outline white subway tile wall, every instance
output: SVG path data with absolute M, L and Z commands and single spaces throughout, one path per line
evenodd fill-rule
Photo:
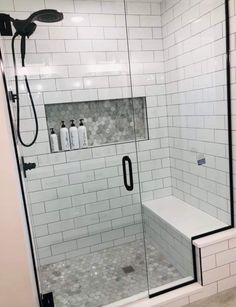
M 230 223 L 229 179 L 228 152 L 228 142 L 227 131 L 228 127 L 227 114 L 227 102 L 225 60 L 226 47 L 225 36 L 225 9 L 223 0 L 211 1 L 206 0 L 188 1 L 181 1 L 169 0 L 161 2 L 161 15 L 163 39 L 165 66 L 166 96 L 167 102 L 169 146 L 170 150 L 172 192 L 175 196 L 200 209 L 228 224 Z M 206 164 L 202 166 L 197 166 L 197 160 L 206 158 Z
M 120 144 L 97 148 L 51 154 L 45 117 L 44 104 L 61 103 L 131 97 L 131 91 L 129 70 L 127 41 L 124 12 L 124 2 L 120 0 L 114 1 L 60 0 L 59 2 L 48 0 L 37 3 L 37 8 L 30 5 L 28 1 L 14 0 L 14 6 L 0 7 L 2 11 L 10 10 L 13 17 L 26 17 L 30 10 L 49 8 L 61 10 L 64 14 L 64 20 L 50 25 L 39 23 L 36 31 L 27 42 L 27 71 L 40 120 L 39 140 L 32 148 L 22 148 L 22 154 L 26 157 L 26 161 L 34 161 L 37 165 L 36 169 L 28 172 L 27 185 L 33 226 L 40 263 L 47 264 L 83 253 L 87 253 L 138 239 L 142 236 L 141 216 L 135 147 L 134 143 Z M 150 140 L 138 143 L 143 198 L 147 200 L 171 194 L 170 164 L 168 144 L 167 113 L 165 97 L 164 60 L 161 26 L 160 6 L 159 1 L 127 1 L 127 17 L 133 89 L 134 97 L 146 96 Z M 28 140 L 33 136 L 34 124 L 24 83 L 21 83 L 22 115 L 22 128 L 24 139 Z M 135 187 L 133 192 L 127 192 L 123 186 L 122 169 L 121 164 L 123 155 L 129 155 L 133 162 Z M 6 38 L 5 43 L 9 65 L 7 72 L 12 77 L 10 40 Z M 19 75 L 25 73 L 19 69 Z M 19 44 L 17 50 L 19 54 Z

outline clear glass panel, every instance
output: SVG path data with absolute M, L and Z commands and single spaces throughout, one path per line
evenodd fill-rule
M 192 247 L 191 240 L 194 236 L 217 230 L 230 225 L 230 199 L 228 149 L 228 133 L 225 55 L 226 54 L 225 19 L 224 1 L 210 1 L 206 0 L 190 1 L 167 0 L 159 1 L 139 1 L 126 0 L 131 68 L 132 87 L 134 97 L 142 95 L 146 97 L 149 134 L 149 140 L 138 142 L 138 154 L 142 202 L 145 227 L 146 251 L 147 256 L 149 288 L 151 294 L 194 280 Z
M 37 257 L 40 283 L 42 293 L 53 292 L 56 307 L 101 306 L 141 293 L 147 296 L 147 278 L 144 251 L 143 234 L 134 127 L 134 113 L 137 119 L 137 137 L 142 140 L 147 139 L 146 102 L 142 95 L 133 101 L 131 95 L 127 42 L 123 1 L 76 1 L 60 0 L 52 6 L 50 1 L 41 1 L 29 6 L 28 2 L 21 3 L 15 0 L 15 10 L 10 13 L 13 18 L 28 18 L 30 6 L 33 10 L 49 8 L 62 11 L 65 19 L 56 23 L 37 23 L 37 29 L 27 41 L 26 67 L 21 69 L 19 38 L 16 39 L 16 47 L 21 109 L 21 134 L 24 141 L 28 143 L 34 137 L 35 125 L 27 91 L 23 78 L 27 75 L 35 104 L 39 122 L 39 137 L 32 147 L 24 147 L 18 142 L 20 155 L 24 156 L 26 162 L 36 162 L 36 169 L 27 172 L 26 185 L 29 212 Z M 51 152 L 49 128 L 54 128 L 55 133 L 59 136 L 62 119 L 68 128 L 73 118 L 78 128 L 80 118 L 84 118 L 88 137 L 88 147 L 83 149 L 63 151 L 59 137 L 59 152 Z M 15 92 L 14 73 L 12 69 L 11 37 L 4 39 L 5 51 L 5 64 L 10 88 Z M 122 161 L 123 156 L 128 156 L 132 162 L 134 187 L 130 192 L 124 187 Z M 132 185 L 129 177 L 128 162 L 126 162 L 127 184 Z

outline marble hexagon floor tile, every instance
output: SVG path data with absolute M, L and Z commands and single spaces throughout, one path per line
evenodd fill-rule
M 43 293 L 53 292 L 56 307 L 99 307 L 120 300 L 147 290 L 147 278 L 143 242 L 142 240 L 138 240 L 131 243 L 120 246 L 107 249 L 87 255 L 69 259 L 58 263 L 47 265 L 42 267 L 40 277 L 43 290 Z M 167 261 L 162 253 L 149 243 L 147 243 L 148 260 L 149 284 L 153 287 L 157 287 L 182 278 L 181 274 Z

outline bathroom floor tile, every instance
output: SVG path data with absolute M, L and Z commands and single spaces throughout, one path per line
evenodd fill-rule
M 143 242 L 142 240 L 138 240 L 131 243 L 120 246 L 114 247 L 97 252 L 48 265 L 42 267 L 41 272 L 41 281 L 44 294 L 45 293 L 52 291 L 54 296 L 55 303 L 55 307 L 99 307 L 120 300 L 147 290 L 147 281 Z M 169 263 L 157 248 L 148 243 L 147 247 L 149 258 L 149 284 L 157 287 L 182 278 L 181 274 Z M 127 272 L 123 268 L 129 268 Z M 134 268 L 131 271 L 130 267 Z

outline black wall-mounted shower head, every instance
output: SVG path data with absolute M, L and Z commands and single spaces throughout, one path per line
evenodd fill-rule
M 40 10 L 31 14 L 27 19 L 23 20 L 16 19 L 12 22 L 15 28 L 17 33 L 20 35 L 29 37 L 33 34 L 37 26 L 33 21 L 37 21 L 47 23 L 60 22 L 63 18 L 63 13 L 56 11 L 58 10 L 50 9 L 43 9 L 45 10 Z
M 58 10 L 50 9 L 43 9 L 45 10 L 40 10 L 31 14 L 27 20 L 30 22 L 37 21 L 47 23 L 59 22 L 60 21 L 63 19 L 63 13 L 56 11 Z

